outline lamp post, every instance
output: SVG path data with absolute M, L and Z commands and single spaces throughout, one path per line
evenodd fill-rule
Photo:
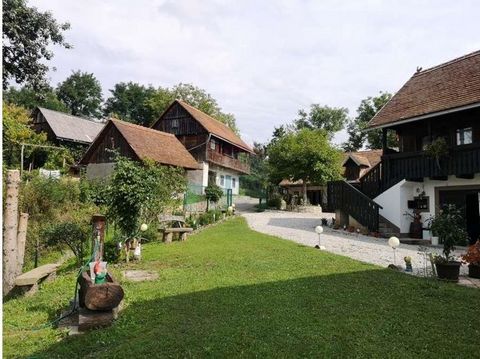
M 322 250 L 323 250 L 327 249 L 325 247 L 321 245 L 321 235 L 323 232 L 323 227 L 319 225 L 315 227 L 315 232 L 317 233 L 318 237 L 318 245 L 315 246 L 315 248 Z
M 400 244 L 400 242 L 398 238 L 394 236 L 391 236 L 388 241 L 388 245 L 393 249 L 394 257 L 394 265 L 396 265 L 396 250 L 397 248 Z

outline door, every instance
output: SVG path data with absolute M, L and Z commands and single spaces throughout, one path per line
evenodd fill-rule
M 231 189 L 232 187 L 232 177 L 228 175 L 226 175 L 225 178 L 225 188 L 227 189 Z

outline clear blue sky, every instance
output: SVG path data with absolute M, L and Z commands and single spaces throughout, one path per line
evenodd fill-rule
M 274 127 L 294 120 L 297 110 L 316 103 L 347 107 L 352 117 L 361 99 L 382 91 L 395 92 L 414 73 L 417 66 L 429 67 L 476 50 L 480 49 L 480 1 L 405 1 L 263 1 L 259 0 L 221 1 L 166 0 L 162 1 L 76 0 L 31 0 L 30 4 L 44 10 L 50 10 L 59 21 L 68 21 L 72 24 L 66 39 L 75 46 L 72 50 L 56 49 L 52 64 L 58 71 L 49 73 L 54 86 L 76 69 L 94 73 L 101 83 L 105 93 L 118 81 L 131 81 L 158 86 L 171 86 L 180 82 L 192 83 L 207 90 L 217 99 L 223 110 L 234 114 L 244 139 L 249 142 L 268 140 Z M 338 144 L 346 139 L 343 131 L 334 138 Z

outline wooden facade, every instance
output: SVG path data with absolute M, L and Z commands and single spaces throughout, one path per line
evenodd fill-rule
M 250 165 L 241 159 L 241 154 L 246 152 L 246 151 L 206 130 L 190 113 L 177 102 L 176 102 L 167 109 L 158 122 L 154 124 L 153 128 L 160 131 L 174 134 L 198 162 L 208 162 L 243 173 L 250 173 Z

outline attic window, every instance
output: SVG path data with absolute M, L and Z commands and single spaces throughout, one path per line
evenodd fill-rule
M 472 127 L 468 127 L 468 128 L 457 129 L 456 132 L 456 144 L 459 145 L 464 145 L 471 144 L 472 142 Z
M 171 125 L 172 129 L 178 129 L 179 125 L 178 119 L 174 119 L 171 121 Z

